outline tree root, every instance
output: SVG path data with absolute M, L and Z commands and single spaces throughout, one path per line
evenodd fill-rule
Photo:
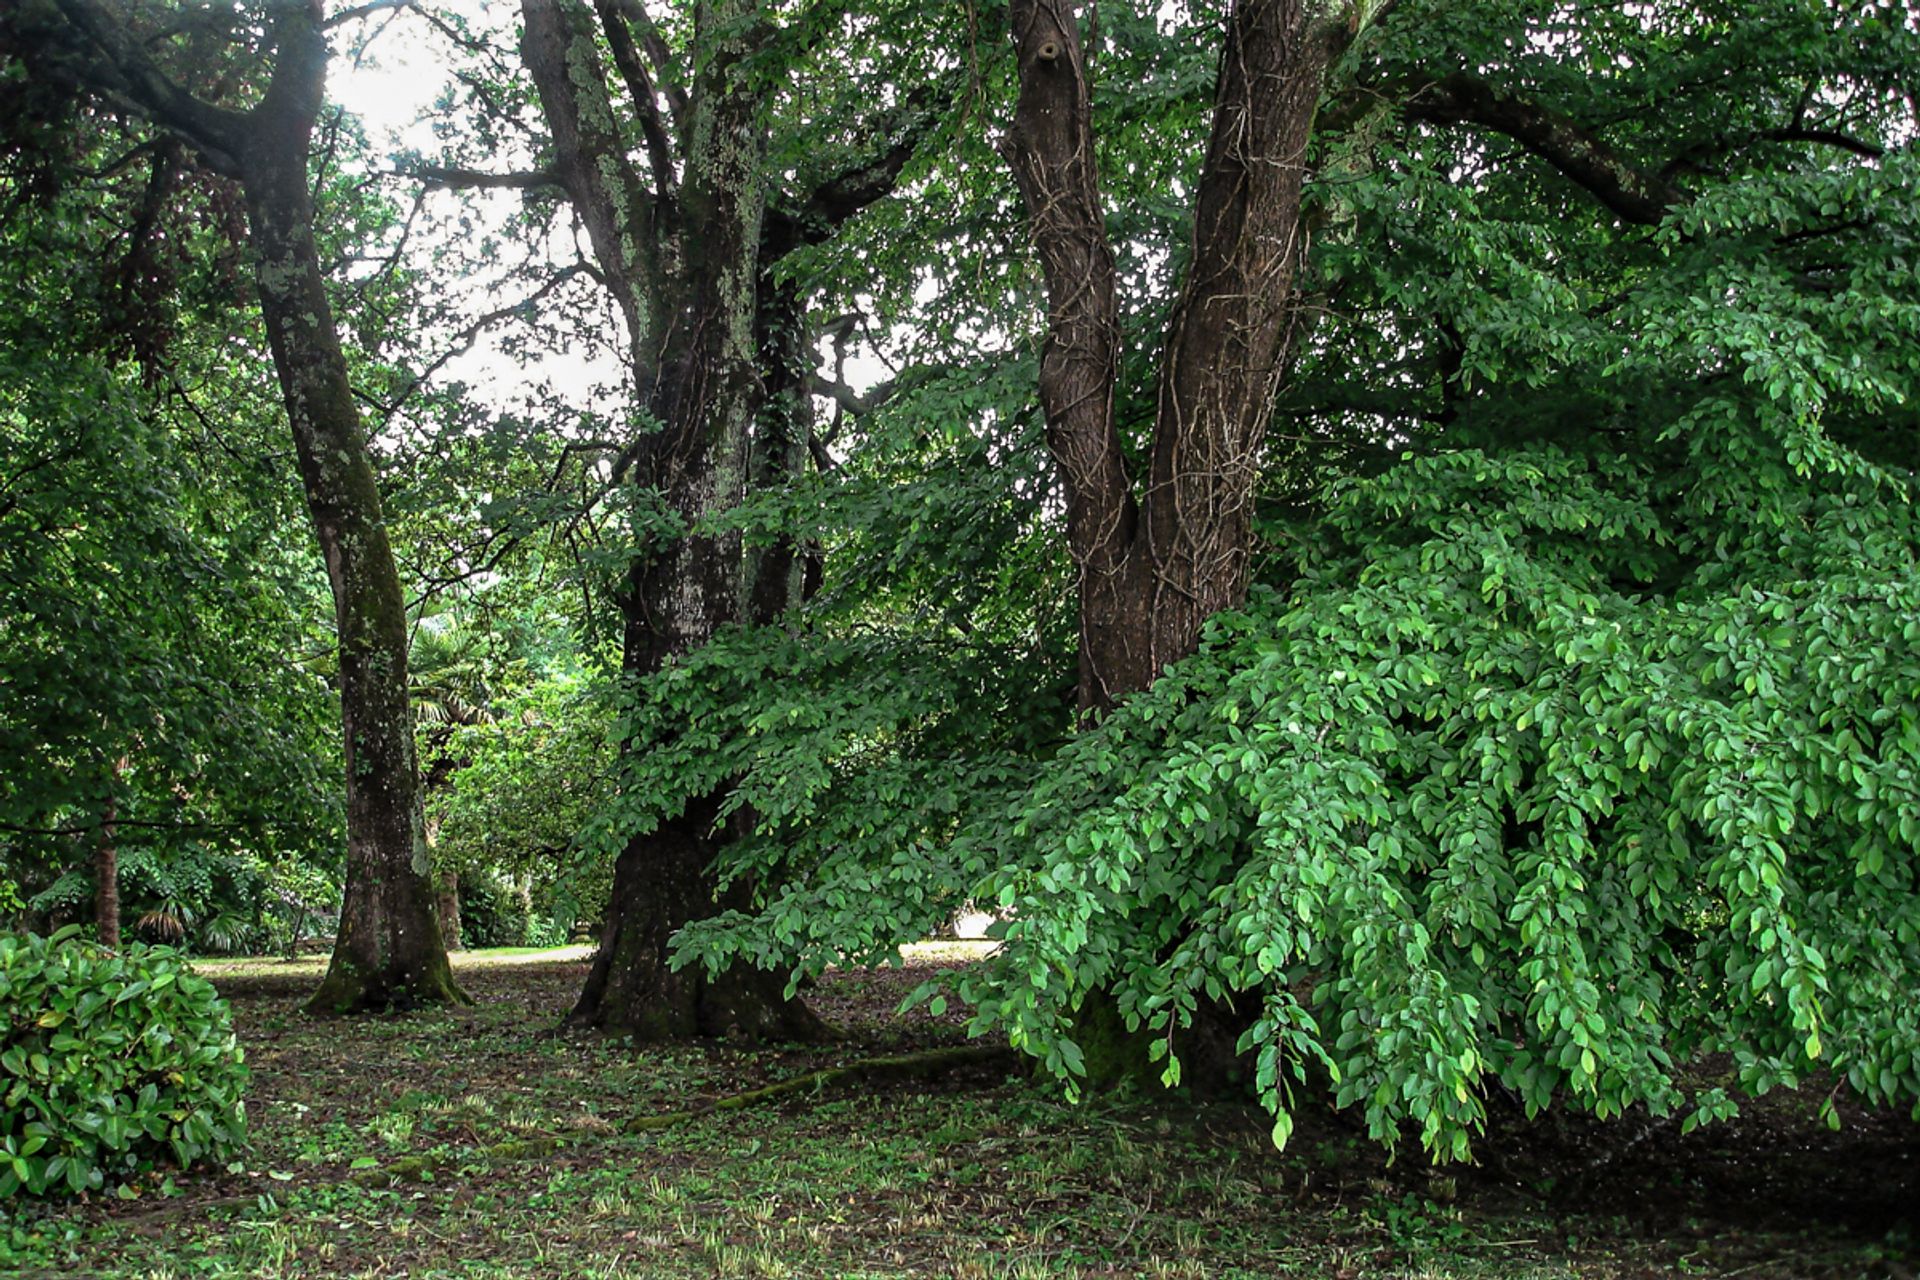
M 966 1045 L 911 1054 L 867 1059 L 834 1067 L 824 1068 L 766 1086 L 707 1102 L 695 1108 L 634 1118 L 624 1126 L 626 1133 L 655 1132 L 714 1112 L 747 1109 L 797 1093 L 820 1093 L 830 1087 L 856 1081 L 865 1083 L 932 1078 L 969 1065 L 1015 1064 L 1019 1055 L 1008 1046 Z

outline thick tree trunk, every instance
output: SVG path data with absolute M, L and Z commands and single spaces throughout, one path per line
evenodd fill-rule
M 711 529 L 710 519 L 739 505 L 748 487 L 752 429 L 765 393 L 756 364 L 761 231 L 767 197 L 765 97 L 741 66 L 773 28 L 751 0 L 709 0 L 695 8 L 696 69 L 681 119 L 683 171 L 672 173 L 670 148 L 650 146 L 651 187 L 628 160 L 612 108 L 592 16 L 575 0 L 523 0 L 523 53 L 555 142 L 557 174 L 585 224 L 602 272 L 628 323 L 636 391 L 659 429 L 632 442 L 617 476 L 663 508 L 658 528 L 634 553 L 620 601 L 624 617 L 623 671 L 645 677 L 712 638 L 719 628 L 751 615 L 753 587 L 739 533 Z M 812 1037 L 822 1026 L 770 975 L 735 970 L 712 979 L 701 969 L 671 972 L 667 946 L 675 931 L 721 907 L 709 865 L 724 834 L 713 829 L 720 796 L 690 800 L 685 812 L 631 843 L 619 858 L 601 944 L 570 1022 L 654 1040 L 726 1033 L 777 1039 Z M 619 67 L 648 136 L 663 126 L 642 70 L 628 60 Z M 603 32 L 618 55 L 625 29 L 615 6 L 602 6 Z
M 685 814 L 627 846 L 616 867 L 613 890 L 595 959 L 570 1023 L 627 1033 L 643 1043 L 708 1035 L 771 1042 L 819 1039 L 827 1028 L 800 1001 L 785 999 L 783 979 L 778 975 L 737 965 L 715 978 L 698 966 L 674 971 L 669 962 L 671 937 L 686 923 L 712 915 L 723 904 L 716 899 L 708 866 L 724 834 L 712 832 L 718 802 L 710 796 L 691 804 Z
M 422 818 L 408 682 L 405 608 L 366 439 L 352 395 L 315 248 L 306 164 L 308 141 L 320 101 L 327 47 L 313 19 L 285 15 L 278 24 L 279 45 L 272 84 L 239 146 L 238 160 L 247 202 L 261 305 L 294 438 L 299 470 L 335 601 L 346 768 L 348 842 L 345 899 L 329 971 L 307 1007 L 312 1012 L 337 1013 L 465 1000 L 453 981 L 436 915 Z

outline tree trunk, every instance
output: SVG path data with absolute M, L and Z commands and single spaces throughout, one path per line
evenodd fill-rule
M 346 770 L 348 839 L 345 899 L 328 973 L 306 1008 L 313 1013 L 343 1013 L 466 999 L 454 984 L 436 915 L 422 818 L 407 674 L 407 636 L 404 600 L 385 525 L 376 480 L 315 250 L 306 163 L 310 132 L 321 101 L 327 46 L 312 16 L 288 12 L 277 23 L 278 50 L 271 84 L 239 144 L 237 157 L 247 202 L 258 292 L 296 447 L 298 467 L 335 599 Z
M 1113 416 L 1120 338 L 1115 274 L 1095 170 L 1090 85 L 1074 7 L 1065 0 L 1013 0 L 1010 11 L 1022 87 L 1005 148 L 1023 197 L 1047 286 L 1049 313 L 1039 381 L 1049 446 L 1067 489 L 1070 549 L 1080 578 L 1079 704 L 1097 716 L 1195 650 L 1206 617 L 1243 602 L 1249 580 L 1252 504 L 1263 436 L 1288 353 L 1294 272 L 1304 247 L 1299 227 L 1307 142 L 1328 63 L 1377 6 L 1355 3 L 1350 14 L 1303 0 L 1240 0 L 1232 6 L 1216 84 L 1214 120 L 1198 190 L 1192 262 L 1166 334 L 1150 463 L 1144 478 L 1130 473 Z
M 437 887 L 437 907 L 442 936 L 447 951 L 451 953 L 463 950 L 461 915 L 459 891 L 459 874 L 455 871 L 445 871 L 439 876 Z
M 715 978 L 698 966 L 674 971 L 669 964 L 669 940 L 686 923 L 712 915 L 719 906 L 708 867 L 724 834 L 712 834 L 718 800 L 711 796 L 692 803 L 682 816 L 628 845 L 616 865 L 613 891 L 595 959 L 570 1023 L 627 1033 L 642 1043 L 704 1035 L 771 1042 L 820 1039 L 826 1027 L 801 1001 L 786 999 L 781 975 L 736 965 Z
M 748 488 L 753 426 L 765 393 L 756 366 L 761 230 L 767 196 L 765 92 L 742 68 L 773 27 L 750 0 L 710 0 L 695 7 L 693 39 L 699 56 L 683 111 L 681 172 L 672 172 L 671 147 L 650 146 L 651 186 L 630 163 L 613 109 L 591 15 L 573 0 L 523 0 L 523 53 L 554 139 L 557 174 L 586 227 L 601 273 L 628 324 L 636 391 L 658 429 L 631 442 L 616 478 L 639 489 L 664 517 L 634 552 L 620 600 L 624 618 L 623 673 L 642 678 L 710 640 L 719 628 L 749 615 L 751 588 L 740 534 L 706 527 L 710 518 L 738 506 Z M 618 860 L 602 941 L 570 1022 L 654 1040 L 721 1033 L 781 1039 L 817 1036 L 822 1027 L 770 974 L 734 971 L 712 979 L 701 968 L 672 973 L 667 957 L 672 934 L 720 907 L 710 865 L 724 833 L 713 830 L 720 796 L 691 799 L 683 813 L 629 844 Z M 601 27 L 649 139 L 664 127 L 643 67 L 619 56 L 630 35 L 617 6 L 604 5 Z
M 121 915 L 117 881 L 118 869 L 116 834 L 117 803 L 110 797 L 105 806 L 94 852 L 95 916 L 98 939 L 103 947 L 118 948 L 121 941 Z

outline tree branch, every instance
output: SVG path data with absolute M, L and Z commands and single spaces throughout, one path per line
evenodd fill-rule
M 676 65 L 671 52 L 641 0 L 613 0 L 620 14 L 632 28 L 640 33 L 640 41 L 653 67 L 675 120 L 686 120 L 689 108 L 689 95 L 676 76 Z
M 415 393 L 450 362 L 469 351 L 482 333 L 494 325 L 506 320 L 525 317 L 531 312 L 535 304 L 570 280 L 586 274 L 584 265 L 576 264 L 557 273 L 530 294 L 516 302 L 487 311 L 463 328 L 448 347 L 408 381 L 391 405 L 380 405 L 384 423 L 391 420 Z
M 57 75 L 62 74 L 114 103 L 146 116 L 193 147 L 213 170 L 227 177 L 239 176 L 239 156 L 250 117 L 202 101 L 175 84 L 125 31 L 123 21 L 96 0 L 56 0 L 70 34 L 91 46 L 96 56 L 90 57 L 77 48 L 60 49 L 50 41 L 39 50 L 43 64 Z
M 386 10 L 409 9 L 413 7 L 415 0 L 367 0 L 367 2 L 346 9 L 323 21 L 320 25 L 323 31 L 363 19 Z
M 598 265 L 626 320 L 637 386 L 651 385 L 661 296 L 655 261 L 655 202 L 628 160 L 625 144 L 617 132 L 596 41 L 575 7 L 558 0 L 522 0 L 524 61 L 535 82 L 556 153 L 556 174 L 585 226 Z
M 862 159 L 820 180 L 793 205 L 768 210 L 764 240 L 773 259 L 797 248 L 824 242 L 855 216 L 895 191 L 901 176 L 928 137 L 932 135 L 940 119 L 935 98 L 950 99 L 950 86 L 924 87 L 888 117 L 877 121 L 868 140 L 869 151 Z
M 1760 136 L 1772 141 L 1799 141 L 1826 145 L 1849 151 L 1869 159 L 1880 159 L 1886 155 L 1884 148 L 1833 130 L 1795 126 L 1768 130 Z
M 558 174 L 548 170 L 523 171 L 500 173 L 446 166 L 424 165 L 415 168 L 392 170 L 393 176 L 415 179 L 434 189 L 515 189 L 526 190 L 563 187 Z
M 662 202 L 671 204 L 676 198 L 678 180 L 673 161 L 673 148 L 660 112 L 655 89 L 637 48 L 618 0 L 595 0 L 595 8 L 600 17 L 615 64 L 637 109 L 655 181 L 655 192 Z
M 1088 76 L 1076 18 L 1066 0 L 1013 0 L 1010 11 L 1020 85 L 1013 124 L 1001 147 L 1016 175 L 1045 280 L 1049 310 L 1038 381 L 1049 443 L 1068 491 L 1069 540 L 1077 563 L 1111 569 L 1124 559 L 1138 515 L 1114 418 L 1119 341 L 1115 259 L 1106 231 L 1096 172 Z
M 1489 129 L 1507 136 L 1575 182 L 1624 222 L 1657 226 L 1671 209 L 1689 202 L 1688 194 L 1662 176 L 1647 173 L 1628 162 L 1597 136 L 1564 117 L 1498 89 L 1473 76 L 1457 72 L 1415 93 L 1406 110 L 1409 120 L 1447 126 L 1470 125 Z

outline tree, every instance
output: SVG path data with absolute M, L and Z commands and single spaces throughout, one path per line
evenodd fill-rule
M 1165 562 L 1169 618 L 1183 614 L 1181 566 L 1236 519 L 1247 542 L 1244 602 L 1197 627 L 1198 646 L 1035 763 L 1019 795 L 984 790 L 923 862 L 891 837 L 822 858 L 762 912 L 688 932 L 687 954 L 774 962 L 895 942 L 922 885 L 961 886 L 1011 909 L 1000 954 L 956 983 L 980 1032 L 999 1027 L 1065 1080 L 1083 1080 L 1096 1050 L 1075 1011 L 1108 1001 L 1175 1083 L 1194 1063 L 1185 1038 L 1210 1008 L 1232 1007 L 1230 1052 L 1287 1137 L 1299 1089 L 1363 1110 L 1374 1136 L 1458 1159 L 1492 1107 L 1573 1105 L 1609 1117 L 1638 1104 L 1697 1123 L 1729 1113 L 1734 1098 L 1830 1069 L 1865 1102 L 1911 1106 L 1920 1027 L 1895 994 L 1920 968 L 1913 867 L 1920 746 L 1912 722 L 1916 526 L 1914 208 L 1913 23 L 1891 5 L 1845 15 L 1815 6 L 1499 6 L 1463 24 L 1446 5 L 1406 3 L 1346 52 L 1304 151 L 1267 151 L 1317 174 L 1295 209 L 1294 369 L 1247 364 L 1275 298 L 1233 296 L 1223 384 L 1198 370 L 1200 417 L 1172 415 L 1208 282 L 1233 278 L 1237 232 L 1267 224 L 1234 202 L 1254 181 L 1204 195 L 1224 147 L 1291 136 L 1234 87 L 1278 52 L 1267 7 L 1232 6 L 1207 155 L 1177 179 L 1202 195 L 1159 361 L 1129 360 L 1117 336 L 1142 328 L 1152 309 L 1109 302 L 1091 160 L 1129 178 L 1167 148 L 1160 117 L 1081 90 L 1088 64 L 1060 10 L 1015 9 L 1021 92 L 1011 143 L 1050 294 L 1040 383 L 1090 625 L 1110 580 Z M 1248 428 L 1268 411 L 1233 390 L 1263 377 L 1289 428 L 1262 448 L 1229 431 L 1211 466 L 1182 471 L 1181 432 Z M 1101 711 L 1105 640 L 1083 628 L 1082 705 Z M 1701 1088 L 1679 1064 L 1727 1053 L 1735 1083 Z M 804 826 L 860 833 L 844 813 L 817 813 Z M 1136 460 L 1146 487 L 1130 504 L 1118 483 Z M 1185 496 L 1178 521 L 1156 525 L 1151 508 Z
M 272 56 L 256 101 L 242 110 L 197 97 L 175 82 L 135 36 L 126 16 L 105 3 L 65 0 L 34 4 L 9 18 L 8 42 L 29 56 L 34 69 L 180 139 L 212 170 L 239 183 L 246 201 L 256 289 L 281 387 L 309 509 L 334 593 L 347 780 L 348 849 L 346 898 L 330 970 L 307 1007 L 321 1013 L 464 999 L 452 979 L 434 910 L 407 693 L 405 607 L 383 519 L 375 476 L 315 248 L 306 152 L 322 102 L 327 53 L 319 3 L 278 6 L 264 38 Z M 209 20 L 235 40 L 250 35 L 237 9 Z
M 806 463 L 806 372 L 793 364 L 806 349 L 804 299 L 778 276 L 784 256 L 823 237 L 890 190 L 912 153 L 926 113 L 908 103 L 855 126 L 854 143 L 830 146 L 799 169 L 806 185 L 789 190 L 769 171 L 785 83 L 835 30 L 834 20 L 786 25 L 778 6 L 725 0 L 695 4 L 678 53 L 637 3 L 523 0 L 522 60 L 536 88 L 552 149 L 551 174 L 587 232 L 599 274 L 624 323 L 634 399 L 631 430 L 610 462 L 634 539 L 616 599 L 624 621 L 622 678 L 635 684 L 707 643 L 731 624 L 776 618 L 799 594 L 803 561 L 786 541 L 749 555 L 738 528 L 725 523 L 755 482 L 782 478 Z M 668 943 L 681 926 L 713 913 L 717 886 L 709 868 L 718 847 L 737 832 L 721 821 L 724 791 L 690 797 L 678 811 L 639 820 L 623 833 L 602 943 L 572 1020 L 650 1038 L 727 1032 L 779 1038 L 817 1035 L 819 1024 L 769 973 L 673 969 Z M 832 121 L 847 103 L 824 94 L 814 103 Z

